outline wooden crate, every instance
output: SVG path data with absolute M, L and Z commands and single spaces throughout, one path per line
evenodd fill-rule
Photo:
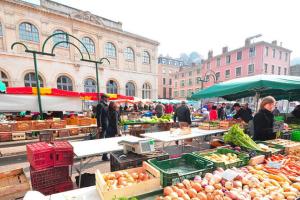
M 143 162 L 143 166 L 142 167 L 124 170 L 121 171 L 123 172 L 125 171 L 129 173 L 136 172 L 141 172 L 146 170 L 150 174 L 151 178 L 149 180 L 140 182 L 138 183 L 134 183 L 131 185 L 123 188 L 119 188 L 114 190 L 108 190 L 108 188 L 103 177 L 103 175 L 107 175 L 105 174 L 101 174 L 100 170 L 96 170 L 96 188 L 99 195 L 101 199 L 108 199 L 106 200 L 123 197 L 132 197 L 151 192 L 161 189 L 160 182 L 160 172 L 146 162 Z
M 220 121 L 219 125 L 221 129 L 228 129 L 235 124 L 239 123 L 235 121 L 227 121 L 223 120 L 225 121 Z
M 17 121 L 14 125 L 13 127 L 13 131 L 26 131 L 31 130 L 32 124 L 32 122 L 30 121 Z
M 59 121 L 52 121 L 51 124 L 50 128 L 53 129 L 59 129 L 66 128 L 67 122 L 66 120 L 61 120 Z
M 11 132 L 12 131 L 13 125 L 15 123 L 0 123 L 0 132 Z
M 50 123 L 45 120 L 33 120 L 32 123 L 32 130 L 40 130 L 49 129 L 50 127 Z
M 95 118 L 91 118 L 91 124 L 97 124 L 97 119 Z
M 5 142 L 13 140 L 12 139 L 12 132 L 0 132 L 0 142 Z
M 25 194 L 26 192 L 30 190 L 30 186 L 29 182 L 26 177 L 22 168 L 14 170 L 0 173 L 0 200 L 9 200 L 13 199 L 22 198 Z
M 285 149 L 285 153 L 289 155 L 300 155 L 300 142 L 291 141 L 289 140 L 280 139 L 276 139 L 274 140 L 270 140 L 266 141 L 267 143 L 280 145 L 284 147 Z
M 58 137 L 69 137 L 70 136 L 69 131 L 70 130 L 65 129 L 67 130 L 59 130 L 58 133 Z
M 24 132 L 13 132 L 12 135 L 12 140 L 14 141 L 25 140 L 26 138 L 26 133 Z
M 81 126 L 89 126 L 93 123 L 92 122 L 91 118 L 85 118 L 87 117 L 83 118 L 78 118 L 78 125 Z
M 77 117 L 70 117 L 72 118 L 67 118 L 67 125 L 78 125 L 79 124 L 78 119 Z
M 213 126 L 208 123 L 201 123 L 198 128 L 204 130 L 215 130 L 219 129 L 219 126 Z
M 79 133 L 79 128 L 72 128 L 68 130 L 70 131 L 69 132 L 70 136 L 78 135 Z

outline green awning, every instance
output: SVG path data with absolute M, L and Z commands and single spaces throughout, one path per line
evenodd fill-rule
M 258 94 L 262 97 L 270 95 L 274 96 L 278 100 L 284 99 L 292 101 L 295 100 L 300 100 L 300 77 L 294 76 L 272 75 L 257 75 L 253 76 L 235 79 L 228 81 L 216 84 L 208 88 L 202 90 L 192 95 L 192 99 L 201 99 L 208 98 L 221 97 L 225 99 L 230 101 L 246 97 L 254 96 Z
M 0 79 L 0 92 L 5 92 L 6 90 L 6 86 Z

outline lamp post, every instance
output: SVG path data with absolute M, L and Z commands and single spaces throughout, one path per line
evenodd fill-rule
M 76 48 L 79 52 L 81 56 L 81 61 L 95 63 L 96 69 L 97 93 L 98 101 L 99 103 L 100 95 L 99 81 L 98 70 L 98 64 L 103 64 L 104 59 L 105 60 L 110 64 L 109 60 L 106 58 L 102 58 L 98 61 L 96 60 L 92 60 L 89 52 L 87 48 L 81 40 L 80 40 L 76 37 L 70 34 L 63 32 L 58 32 L 60 33 L 55 33 L 49 36 L 43 43 L 42 47 L 42 51 L 30 50 L 24 43 L 20 42 L 16 42 L 11 45 L 11 49 L 12 49 L 17 45 L 23 46 L 25 48 L 25 52 L 27 53 L 31 53 L 33 56 L 35 72 L 36 83 L 37 87 L 38 103 L 39 105 L 40 119 L 43 119 L 42 102 L 41 104 L 40 86 L 38 77 L 38 73 L 37 56 L 35 55 L 45 55 L 54 57 L 55 56 L 54 52 L 55 48 L 61 44 L 66 44 L 71 45 Z M 65 36 L 65 40 L 62 40 L 57 42 L 53 45 L 50 53 L 47 53 L 45 49 L 47 43 L 52 37 L 59 35 Z M 88 57 L 87 59 L 84 58 L 83 53 L 81 49 L 82 49 L 72 42 L 70 42 L 69 38 L 72 38 L 80 44 L 83 48 Z

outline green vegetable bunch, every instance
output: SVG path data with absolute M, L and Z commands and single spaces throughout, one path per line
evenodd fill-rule
M 241 146 L 246 148 L 254 150 L 259 150 L 260 152 L 261 148 L 246 134 L 245 134 L 243 130 L 236 124 L 231 127 L 227 134 L 224 135 L 224 141 L 227 143 L 233 143 L 233 144 L 241 147 Z

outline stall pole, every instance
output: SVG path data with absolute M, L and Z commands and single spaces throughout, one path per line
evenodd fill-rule
M 34 64 L 35 72 L 36 85 L 37 89 L 38 101 L 39 106 L 40 118 L 42 121 L 43 117 L 42 105 L 41 101 L 40 88 L 40 82 L 38 76 L 39 76 L 38 73 L 37 61 L 36 54 L 34 51 L 33 53 Z
M 100 95 L 99 82 L 98 67 L 98 62 L 95 63 L 96 69 L 96 79 L 97 89 L 97 93 L 98 103 L 100 103 Z

